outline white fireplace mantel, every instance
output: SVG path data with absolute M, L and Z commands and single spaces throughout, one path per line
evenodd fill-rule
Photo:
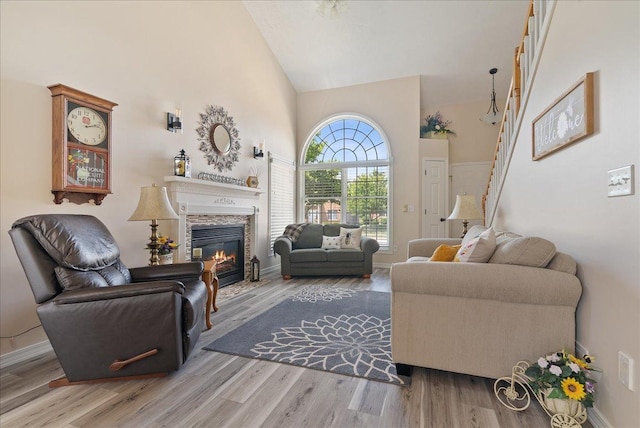
M 164 180 L 167 187 L 170 200 L 172 205 L 179 217 L 177 235 L 180 239 L 180 243 L 184 243 L 186 238 L 187 216 L 192 215 L 245 215 L 250 217 L 252 245 L 255 245 L 257 233 L 257 223 L 256 218 L 259 212 L 259 197 L 265 191 L 261 189 L 177 176 L 165 176 Z M 186 260 L 185 245 L 179 245 L 178 250 L 178 260 Z

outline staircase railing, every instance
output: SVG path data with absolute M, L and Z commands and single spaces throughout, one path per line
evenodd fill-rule
M 485 225 L 491 225 L 495 217 L 496 209 L 514 148 L 521 128 L 524 112 L 535 76 L 540 57 L 555 5 L 557 0 L 531 0 L 529 6 L 521 43 L 516 47 L 513 64 L 513 73 L 498 137 L 491 170 L 486 191 L 483 197 L 483 208 L 485 215 Z

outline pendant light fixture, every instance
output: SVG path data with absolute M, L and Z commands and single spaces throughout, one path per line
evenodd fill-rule
M 338 18 L 341 13 L 343 13 L 346 8 L 346 4 L 347 0 L 317 0 L 316 2 L 317 6 L 316 10 L 317 14 L 323 17 L 327 18 L 334 19 Z
M 486 114 L 481 117 L 480 121 L 484 123 L 494 125 L 502 119 L 498 116 L 499 111 L 496 104 L 495 79 L 495 75 L 499 69 L 493 67 L 489 72 L 492 76 L 492 86 L 491 99 L 490 106 Z

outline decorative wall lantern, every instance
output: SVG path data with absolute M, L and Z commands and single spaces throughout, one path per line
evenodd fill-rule
M 184 150 L 181 150 L 179 154 L 174 158 L 174 175 L 189 178 L 191 177 L 191 165 L 189 156 L 185 152 Z

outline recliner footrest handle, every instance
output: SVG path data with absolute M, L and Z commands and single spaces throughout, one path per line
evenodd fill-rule
M 117 371 L 130 364 L 137 361 L 147 358 L 156 354 L 159 352 L 157 348 L 151 350 L 133 357 L 126 360 L 116 360 L 108 367 L 112 371 Z

